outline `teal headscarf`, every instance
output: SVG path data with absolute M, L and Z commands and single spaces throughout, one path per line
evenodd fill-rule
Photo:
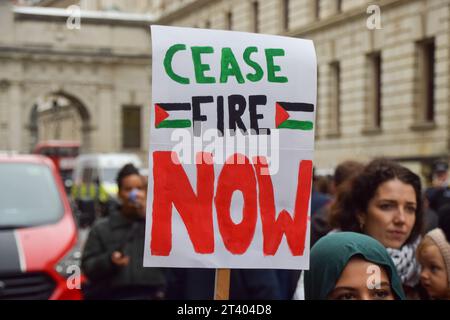
M 306 300 L 325 300 L 334 288 L 343 270 L 351 258 L 358 255 L 368 261 L 383 267 L 386 271 L 388 275 L 393 293 L 397 299 L 404 300 L 405 296 L 400 280 L 395 267 L 389 255 L 383 245 L 373 238 L 360 233 L 346 232 L 340 232 L 326 235 L 316 243 L 311 250 L 310 257 L 310 271 L 305 272 L 305 296 Z

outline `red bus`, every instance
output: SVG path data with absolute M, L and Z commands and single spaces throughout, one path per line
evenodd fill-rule
M 72 175 L 75 163 L 75 160 L 78 156 L 80 152 L 80 143 L 76 141 L 70 141 L 52 140 L 50 141 L 44 141 L 37 144 L 33 151 L 33 154 L 43 155 L 51 159 L 56 167 L 60 173 L 67 191 L 71 189 L 72 183 Z

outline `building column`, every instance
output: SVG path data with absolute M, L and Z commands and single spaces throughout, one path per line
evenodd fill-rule
M 1 0 L 0 3 L 0 45 L 5 45 L 11 44 L 14 40 L 13 35 L 14 37 L 14 17 L 12 9 L 12 5 L 10 1 L 5 1 Z
M 8 110 L 6 109 L 8 104 L 8 96 L 9 94 L 8 89 L 10 85 L 9 81 L 5 80 L 0 80 L 0 150 L 9 150 L 10 148 L 9 144 L 8 123 Z
M 9 145 L 12 150 L 23 152 L 30 152 L 30 146 L 24 144 L 23 135 L 24 130 L 26 130 L 26 126 L 28 123 L 28 115 L 23 115 L 24 106 L 22 106 L 22 98 L 21 100 L 22 91 L 19 84 L 13 83 L 9 90 L 9 103 L 7 104 L 9 107 L 9 115 L 8 119 L 9 133 Z
M 98 131 L 97 137 L 96 150 L 102 152 L 113 152 L 117 151 L 114 141 L 115 139 L 115 133 L 118 128 L 114 128 L 113 116 L 115 112 L 113 104 L 112 93 L 113 95 L 111 88 L 107 87 L 100 87 L 98 93 L 98 121 L 97 125 Z

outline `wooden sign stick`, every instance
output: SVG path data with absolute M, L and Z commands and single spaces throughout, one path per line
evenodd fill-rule
M 229 269 L 216 269 L 215 286 L 214 300 L 229 300 L 230 282 L 230 274 L 231 270 Z

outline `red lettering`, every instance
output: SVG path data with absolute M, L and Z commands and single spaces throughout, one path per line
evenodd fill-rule
M 163 256 L 168 256 L 172 248 L 172 203 L 179 213 L 185 225 L 194 248 L 195 252 L 203 254 L 209 254 L 214 252 L 213 209 L 212 207 L 214 191 L 214 169 L 211 161 L 201 162 L 197 162 L 197 196 L 195 193 L 183 168 L 180 164 L 175 164 L 171 159 L 177 159 L 177 155 L 169 151 L 158 151 L 153 153 L 153 169 L 154 189 L 153 200 L 151 250 L 152 255 Z M 204 153 L 198 155 L 205 159 L 212 158 L 211 154 Z
M 266 159 L 259 157 L 256 162 L 255 166 L 259 189 L 259 201 L 263 231 L 263 251 L 265 255 L 275 255 L 282 239 L 283 234 L 286 234 L 287 242 L 291 251 L 294 256 L 302 256 L 304 251 L 307 225 L 308 210 L 311 186 L 312 169 L 313 165 L 311 160 L 300 161 L 299 169 L 297 191 L 293 219 L 287 210 L 282 210 L 279 214 L 278 218 L 275 217 L 276 212 L 273 187 L 270 175 L 261 175 L 262 170 L 268 171 Z
M 243 155 L 235 154 L 225 164 L 218 179 L 215 201 L 219 230 L 226 248 L 233 254 L 242 254 L 246 252 L 253 239 L 255 231 L 257 218 L 257 189 L 256 180 L 253 168 L 248 158 Z M 231 218 L 230 213 L 230 209 L 233 193 L 238 190 L 241 191 L 243 196 L 244 202 L 242 213 L 243 217 L 239 224 L 235 224 Z
M 263 235 L 263 253 L 268 256 L 275 256 L 284 234 L 293 256 L 301 256 L 304 254 L 313 162 L 307 159 L 299 163 L 298 182 L 293 217 L 287 210 L 282 210 L 277 218 L 273 186 L 270 175 L 263 175 L 262 172 L 268 172 L 267 161 L 262 157 L 256 158 L 254 168 L 248 158 L 241 154 L 234 154 L 224 166 L 218 178 L 216 195 L 214 199 L 217 215 L 219 231 L 228 251 L 236 255 L 245 253 L 253 240 L 257 221 L 257 206 L 259 201 Z M 197 161 L 197 194 L 193 189 L 183 168 L 179 163 L 176 153 L 168 151 L 158 151 L 153 153 L 153 169 L 154 189 L 152 209 L 151 254 L 158 256 L 168 256 L 172 248 L 172 215 L 173 205 L 177 209 L 184 224 L 196 253 L 205 254 L 214 253 L 213 203 L 214 191 L 214 169 L 211 153 L 197 153 L 197 159 L 203 158 L 204 161 Z M 231 217 L 231 205 L 233 194 L 239 190 L 243 196 L 242 222 L 235 224 Z M 256 188 L 259 187 L 259 199 Z

